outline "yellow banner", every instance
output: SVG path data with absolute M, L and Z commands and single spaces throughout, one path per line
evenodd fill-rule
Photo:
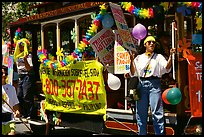
M 45 102 L 45 109 L 53 111 L 69 113 L 88 114 L 102 115 L 106 114 L 107 103 L 106 98 L 106 93 L 104 81 L 103 76 L 103 71 L 104 67 L 101 63 L 95 60 L 89 61 L 82 61 L 56 69 L 51 69 L 41 64 L 40 71 L 41 78 L 42 84 L 42 89 L 46 97 Z

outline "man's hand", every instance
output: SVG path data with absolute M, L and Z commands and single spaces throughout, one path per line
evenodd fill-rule
M 16 110 L 14 116 L 15 117 L 19 118 L 21 114 L 20 114 L 19 110 Z
M 24 56 L 24 61 L 27 60 L 27 59 L 29 55 L 28 54 Z
M 124 76 L 124 78 L 130 78 L 130 77 L 129 73 L 125 73 Z

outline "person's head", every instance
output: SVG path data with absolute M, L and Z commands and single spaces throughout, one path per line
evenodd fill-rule
M 23 52 L 24 50 L 24 46 L 22 42 L 19 43 L 19 48 L 20 52 Z
M 2 85 L 6 83 L 6 81 L 8 73 L 8 68 L 7 67 L 3 65 L 2 68 Z
M 154 52 L 156 40 L 155 39 L 153 36 L 147 36 L 144 41 L 144 44 L 143 42 L 145 49 L 146 47 L 146 52 L 150 52 L 150 53 Z

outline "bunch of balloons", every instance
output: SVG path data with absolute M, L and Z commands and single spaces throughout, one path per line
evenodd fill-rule
M 177 88 L 170 88 L 166 89 L 162 94 L 162 97 L 163 101 L 167 104 L 175 105 L 179 103 L 180 103 L 181 99 L 182 99 L 182 95 L 179 89 Z

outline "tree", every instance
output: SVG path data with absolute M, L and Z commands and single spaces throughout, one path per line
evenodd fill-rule
M 32 6 L 42 3 L 43 2 L 2 2 L 2 38 L 5 40 L 9 40 L 10 38 L 8 30 L 9 32 L 9 24 L 10 22 L 14 22 L 18 20 L 20 18 L 21 18 L 32 15 L 37 14 L 37 8 L 28 9 Z

